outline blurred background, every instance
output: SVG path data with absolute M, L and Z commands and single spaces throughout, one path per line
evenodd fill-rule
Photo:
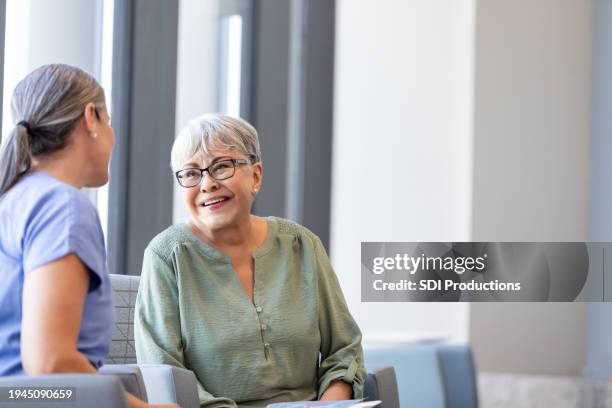
M 17 82 L 31 70 L 45 63 L 59 62 L 77 65 L 97 77 L 105 88 L 117 139 L 108 186 L 87 192 L 99 210 L 107 241 L 110 272 L 139 275 L 143 250 L 151 238 L 171 224 L 187 218 L 170 170 L 169 155 L 175 133 L 193 116 L 213 111 L 242 116 L 255 125 L 260 135 L 265 171 L 264 186 L 254 205 L 256 214 L 286 217 L 306 225 L 321 237 L 329 252 L 350 307 L 363 332 L 366 350 L 395 349 L 441 345 L 468 345 L 474 357 L 481 406 L 612 406 L 612 308 L 604 303 L 365 303 L 360 300 L 360 242 L 370 241 L 612 241 L 612 114 L 612 0 L 0 0 L 0 34 L 3 38 L 2 135 L 14 126 L 10 113 L 10 95 Z M 441 405 L 453 406 L 448 394 Z M 408 381 L 398 374 L 401 389 Z

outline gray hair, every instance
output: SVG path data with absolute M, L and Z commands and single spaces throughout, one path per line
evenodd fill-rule
M 17 126 L 9 134 L 0 152 L 0 197 L 19 181 L 22 175 L 30 169 L 32 157 L 49 154 L 60 150 L 68 144 L 71 133 L 79 118 L 83 115 L 86 105 L 91 102 L 99 109 L 105 109 L 105 97 L 103 89 L 93 77 L 76 67 L 60 64 L 49 64 L 34 70 L 18 83 L 13 93 L 11 103 L 12 117 Z
M 178 134 L 174 142 L 171 153 L 171 166 L 174 171 L 179 170 L 184 162 L 200 151 L 208 155 L 211 149 L 226 148 L 235 150 L 247 156 L 255 163 L 261 161 L 261 154 L 257 131 L 253 126 L 243 119 L 215 113 L 209 113 L 192 119 Z

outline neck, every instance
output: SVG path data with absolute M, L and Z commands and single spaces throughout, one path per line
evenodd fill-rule
M 77 157 L 77 155 L 71 155 L 69 151 L 70 147 L 67 147 L 44 158 L 35 158 L 32 163 L 30 171 L 44 172 L 49 174 L 60 181 L 79 189 L 85 186 L 85 183 L 83 179 L 83 167 L 81 161 Z
M 205 242 L 217 248 L 222 251 L 227 250 L 231 251 L 231 249 L 236 247 L 247 248 L 251 251 L 255 249 L 258 244 L 255 229 L 256 217 L 249 214 L 245 219 L 238 222 L 233 226 L 217 230 L 209 230 L 202 228 L 201 224 L 196 220 L 191 220 L 192 226 L 198 236 Z

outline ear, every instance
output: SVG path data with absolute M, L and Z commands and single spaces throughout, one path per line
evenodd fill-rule
M 98 128 L 99 124 L 99 119 L 97 110 L 94 104 L 90 102 L 86 106 L 84 110 L 84 119 L 86 130 L 90 133 L 95 133 Z
M 261 162 L 256 162 L 258 163 L 253 164 L 253 178 L 254 182 L 253 189 L 253 195 L 254 197 L 261 188 L 263 177 L 263 166 Z

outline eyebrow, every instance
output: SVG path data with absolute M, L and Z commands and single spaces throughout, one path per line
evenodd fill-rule
M 214 159 L 210 162 L 209 166 L 219 161 L 224 160 L 232 159 L 232 157 L 228 156 L 219 156 L 219 157 L 212 158 Z M 185 164 L 181 167 L 184 169 L 189 168 L 200 168 L 198 163 L 190 162 Z

